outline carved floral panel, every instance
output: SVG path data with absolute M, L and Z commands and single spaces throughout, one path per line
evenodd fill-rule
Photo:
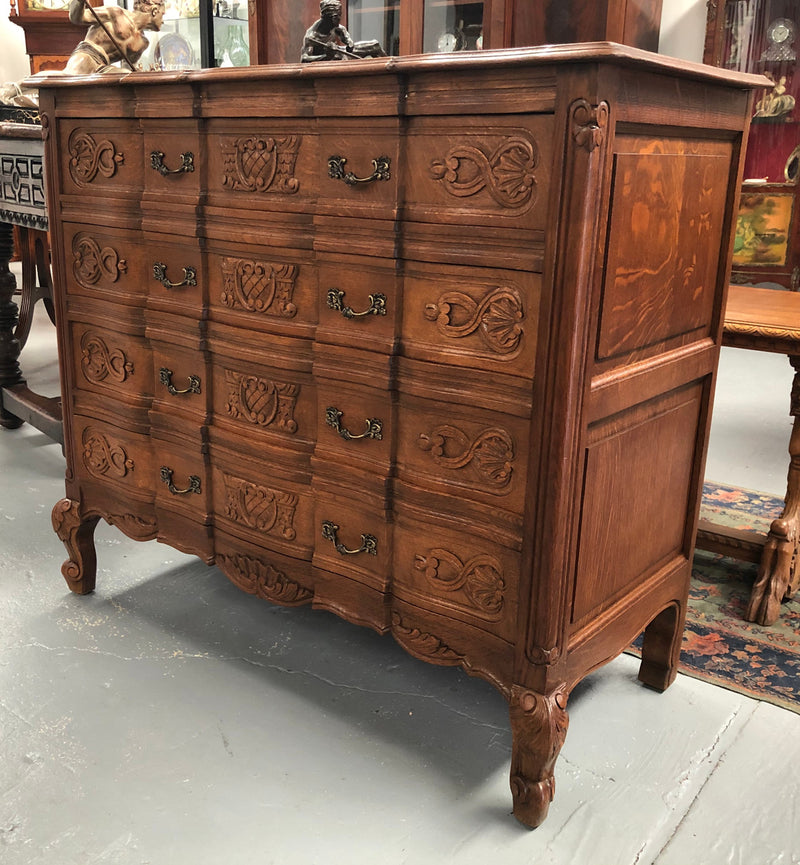
M 226 370 L 225 379 L 228 386 L 228 399 L 225 406 L 226 411 L 231 417 L 263 427 L 275 427 L 283 432 L 294 433 L 298 430 L 294 414 L 299 387 L 293 384 L 278 382 L 252 375 Z
M 72 268 L 73 276 L 78 284 L 89 289 L 95 288 L 103 279 L 115 283 L 128 269 L 127 263 L 114 248 L 108 245 L 102 247 L 93 237 L 85 233 L 78 233 L 73 237 L 72 246 L 73 264 Z
M 223 187 L 232 191 L 293 194 L 299 191 L 300 183 L 294 175 L 296 162 L 302 138 L 298 134 L 280 137 L 242 137 L 222 142 L 223 175 L 222 180 Z
M 96 140 L 89 132 L 76 128 L 69 136 L 67 148 L 69 157 L 68 167 L 70 175 L 77 186 L 84 187 L 94 181 L 98 175 L 107 178 L 112 178 L 116 173 L 118 168 L 124 161 L 124 155 L 117 151 L 116 145 L 109 139 Z
M 434 548 L 423 554 L 416 554 L 414 568 L 424 576 L 431 589 L 439 593 L 453 593 L 462 605 L 487 618 L 498 618 L 504 607 L 506 585 L 500 562 L 494 556 L 479 554 L 471 557 L 465 562 L 452 552 L 441 548 Z
M 269 534 L 274 534 L 290 541 L 296 538 L 294 520 L 299 496 L 293 494 L 274 490 L 266 486 L 228 475 L 224 475 L 225 499 L 224 513 L 226 517 L 245 526 Z
M 488 428 L 472 437 L 453 424 L 439 424 L 428 433 L 420 433 L 416 442 L 420 449 L 429 453 L 436 464 L 445 469 L 455 471 L 466 469 L 490 492 L 502 492 L 509 484 L 513 473 L 514 447 L 512 436 L 502 428 Z
M 222 259 L 223 288 L 221 296 L 222 303 L 229 308 L 238 308 L 253 312 L 290 318 L 296 316 L 297 308 L 292 301 L 298 270 L 297 266 L 285 264 L 273 264 L 263 261 L 251 259 L 226 257 Z
M 109 379 L 113 382 L 122 383 L 133 374 L 134 366 L 128 359 L 121 348 L 110 348 L 104 339 L 98 334 L 92 331 L 86 331 L 81 338 L 81 370 L 87 381 L 96 384 L 103 382 Z
M 120 479 L 125 478 L 134 468 L 134 463 L 121 443 L 110 436 L 106 435 L 91 427 L 86 427 L 83 432 L 82 439 L 83 450 L 82 455 L 83 463 L 91 474 L 98 478 L 109 477 Z

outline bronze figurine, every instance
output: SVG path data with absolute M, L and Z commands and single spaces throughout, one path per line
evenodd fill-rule
M 301 53 L 301 62 L 310 62 L 347 59 L 362 59 L 366 57 L 380 57 L 387 55 L 377 40 L 373 40 L 354 42 L 348 31 L 341 23 L 342 5 L 340 0 L 320 0 L 320 18 L 306 32 Z

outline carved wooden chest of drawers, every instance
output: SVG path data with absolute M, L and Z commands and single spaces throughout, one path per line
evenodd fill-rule
M 515 814 L 530 826 L 543 820 L 553 793 L 553 767 L 567 730 L 566 695 L 577 681 L 645 633 L 641 680 L 662 689 L 674 678 L 681 637 L 720 332 L 735 192 L 754 79 L 600 44 L 467 55 L 152 75 L 47 80 L 41 91 L 55 255 L 68 465 L 67 496 L 54 509 L 54 526 L 70 552 L 62 571 L 74 592 L 91 592 L 96 577 L 92 530 L 101 516 L 134 538 L 156 538 L 215 563 L 239 588 L 283 605 L 311 604 L 393 636 L 413 655 L 436 664 L 457 665 L 492 682 L 509 699 L 514 742 L 511 777 Z

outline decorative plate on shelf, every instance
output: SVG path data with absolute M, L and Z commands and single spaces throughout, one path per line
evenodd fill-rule
M 190 68 L 194 66 L 194 52 L 191 45 L 184 37 L 177 33 L 165 33 L 160 38 L 154 52 L 154 63 L 160 70 L 176 70 Z

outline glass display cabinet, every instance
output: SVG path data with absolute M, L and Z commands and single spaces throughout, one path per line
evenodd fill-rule
M 744 284 L 774 285 L 793 290 L 800 288 L 800 216 L 797 204 L 798 181 L 800 177 L 800 112 L 796 103 L 800 97 L 800 77 L 797 73 L 797 53 L 800 48 L 800 0 L 729 0 L 709 5 L 704 61 L 708 63 L 730 69 L 763 73 L 774 85 L 756 101 L 749 137 L 734 248 L 732 282 Z

